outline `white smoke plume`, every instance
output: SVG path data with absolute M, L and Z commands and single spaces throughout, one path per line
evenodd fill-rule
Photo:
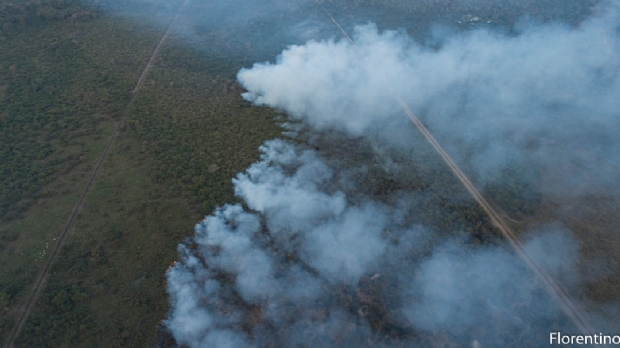
M 358 193 L 353 197 L 347 192 L 356 185 L 339 163 L 323 158 L 319 152 L 281 140 L 272 140 L 261 147 L 262 158 L 233 180 L 236 195 L 245 203 L 221 207 L 196 226 L 195 236 L 179 247 L 181 259 L 166 275 L 172 306 L 165 323 L 179 344 L 190 347 L 303 347 L 426 346 L 533 347 L 547 345 L 549 331 L 576 332 L 520 259 L 501 243 L 483 247 L 445 231 L 436 231 L 403 217 L 412 212 L 401 207 L 416 205 L 419 195 L 393 197 L 397 204 L 389 204 Z M 243 97 L 256 104 L 280 109 L 318 130 L 336 129 L 354 136 L 380 140 L 399 149 L 412 149 L 404 133 L 412 130 L 389 88 L 401 96 L 454 156 L 480 184 L 495 181 L 501 171 L 514 164 L 533 163 L 541 188 L 558 196 L 618 190 L 620 86 L 618 31 L 618 10 L 607 3 L 603 13 L 573 28 L 560 24 L 539 25 L 525 22 L 514 36 L 479 28 L 465 33 L 437 34 L 432 48 L 415 42 L 402 31 L 380 31 L 372 24 L 355 28 L 354 45 L 345 40 L 311 41 L 302 46 L 290 46 L 272 63 L 261 63 L 239 72 L 238 80 L 248 91 Z M 535 228 L 525 250 L 571 290 L 582 285 L 576 270 L 580 246 L 560 224 Z M 386 166 L 394 165 L 388 157 Z
M 515 163 L 534 163 L 544 188 L 559 194 L 619 190 L 618 173 L 620 169 L 620 139 L 616 135 L 620 127 L 620 53 L 619 36 L 620 12 L 617 4 L 608 3 L 598 9 L 604 14 L 590 18 L 575 28 L 560 23 L 540 25 L 524 21 L 516 35 L 508 35 L 483 28 L 460 33 L 437 29 L 433 47 L 418 44 L 401 31 L 380 31 L 372 24 L 356 27 L 353 35 L 355 46 L 346 40 L 313 41 L 301 46 L 290 46 L 272 63 L 259 63 L 238 73 L 238 80 L 248 91 L 243 97 L 255 103 L 285 110 L 293 117 L 304 120 L 318 129 L 334 128 L 346 131 L 353 135 L 368 135 L 390 125 L 394 119 L 406 117 L 395 101 L 391 88 L 406 101 L 456 159 L 463 163 L 472 163 L 470 171 L 481 184 L 497 178 L 502 170 Z
M 235 193 L 247 203 L 247 209 L 238 204 L 221 207 L 196 226 L 196 236 L 180 247 L 181 260 L 166 274 L 172 305 L 166 324 L 179 344 L 191 347 L 336 346 L 390 346 L 401 340 L 414 344 L 424 339 L 432 341 L 447 339 L 459 344 L 468 344 L 474 340 L 492 346 L 515 341 L 532 347 L 545 340 L 546 331 L 551 323 L 569 328 L 555 304 L 546 294 L 517 256 L 500 246 L 477 250 L 454 239 L 440 240 L 424 227 L 404 223 L 398 210 L 370 200 L 349 204 L 343 192 L 332 189 L 340 178 L 314 150 L 301 150 L 283 140 L 273 140 L 261 147 L 262 159 L 234 179 Z M 568 255 L 576 252 L 576 245 L 570 236 L 556 238 L 555 248 L 549 270 L 556 276 L 576 262 Z M 555 238 L 553 233 L 542 233 L 528 244 L 534 255 L 538 254 L 545 238 Z M 450 338 L 439 338 L 440 332 L 449 332 Z

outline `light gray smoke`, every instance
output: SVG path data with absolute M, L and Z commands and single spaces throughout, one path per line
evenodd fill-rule
M 607 5 L 600 8 L 603 15 L 586 20 L 576 29 L 560 23 L 539 25 L 523 21 L 519 34 L 510 37 L 484 28 L 457 34 L 436 29 L 435 47 L 429 48 L 412 41 L 405 33 L 397 31 L 380 31 L 372 24 L 356 27 L 353 35 L 355 46 L 346 40 L 313 41 L 301 46 L 290 46 L 272 63 L 259 63 L 238 73 L 238 80 L 248 91 L 243 97 L 257 104 L 285 110 L 293 117 L 304 120 L 318 129 L 334 128 L 346 131 L 353 135 L 368 135 L 390 124 L 391 119 L 405 117 L 388 86 L 404 99 L 459 162 L 471 164 L 470 171 L 481 185 L 498 178 L 502 170 L 515 163 L 533 163 L 540 173 L 543 188 L 558 194 L 617 191 L 620 166 L 620 138 L 615 135 L 620 129 L 620 50 L 618 29 L 620 21 L 618 6 Z
M 248 211 L 238 204 L 221 207 L 196 226 L 194 238 L 179 249 L 182 258 L 166 275 L 173 308 L 166 322 L 178 343 L 193 347 L 332 346 L 391 345 L 395 339 L 416 341 L 419 337 L 401 334 L 418 330 L 438 340 L 434 335 L 446 331 L 461 344 L 476 340 L 492 346 L 513 340 L 529 345 L 544 342 L 549 323 L 565 325 L 555 304 L 546 294 L 518 257 L 504 247 L 475 248 L 455 239 L 439 240 L 425 227 L 404 224 L 398 210 L 370 200 L 353 204 L 348 202 L 343 192 L 328 189 L 339 181 L 338 175 L 312 150 L 300 150 L 288 142 L 274 139 L 261 147 L 262 159 L 234 179 L 235 193 L 247 203 Z M 579 250 L 569 233 L 558 227 L 549 227 L 549 231 L 537 233 L 527 247 L 533 256 L 542 260 L 552 274 L 558 277 L 574 267 Z M 385 339 L 380 322 L 402 331 L 399 337 Z M 554 247 L 552 255 L 543 246 L 551 239 Z M 504 332 L 507 339 L 494 338 Z M 414 257 L 419 262 L 403 262 Z
M 521 260 L 503 245 L 482 246 L 403 219 L 404 206 L 416 206 L 417 197 L 398 196 L 394 205 L 357 193 L 354 199 L 346 192 L 357 184 L 346 174 L 359 168 L 342 168 L 342 163 L 322 158 L 320 153 L 282 140 L 272 140 L 261 146 L 262 158 L 233 180 L 235 193 L 245 203 L 221 207 L 196 226 L 195 236 L 179 247 L 181 259 L 166 275 L 172 305 L 166 324 L 179 344 L 194 347 L 439 346 L 541 346 L 547 344 L 549 330 L 575 331 Z M 515 164 L 533 163 L 541 189 L 558 196 L 618 191 L 620 84 L 617 9 L 608 4 L 603 14 L 572 28 L 559 24 L 538 25 L 524 22 L 518 34 L 510 36 L 483 29 L 437 36 L 433 49 L 416 43 L 401 31 L 380 31 L 372 24 L 357 27 L 353 36 L 356 46 L 344 40 L 313 41 L 284 50 L 274 63 L 260 63 L 238 73 L 239 82 L 249 91 L 243 96 L 254 103 L 280 109 L 318 130 L 335 129 L 356 136 L 380 140 L 398 149 L 411 149 L 411 144 L 398 128 L 407 123 L 385 81 L 423 120 L 451 154 L 473 174 L 479 185 L 497 180 L 503 170 Z M 526 244 L 527 252 L 565 285 L 574 288 L 582 285 L 575 271 L 580 249 L 568 230 L 557 224 L 533 228 Z

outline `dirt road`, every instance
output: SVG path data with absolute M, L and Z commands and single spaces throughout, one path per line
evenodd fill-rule
M 68 232 L 72 226 L 78 211 L 82 208 L 86 196 L 90 190 L 95 180 L 103 162 L 119 132 L 119 130 L 129 112 L 138 92 L 142 85 L 147 74 L 150 69 L 157 54 L 178 18 L 187 0 L 183 4 L 179 9 L 176 15 L 155 48 L 134 89 L 131 97 L 113 133 L 109 139 L 89 179 L 85 188 L 71 212 L 54 247 L 36 280 L 29 294 L 26 302 L 20 310 L 18 318 L 5 343 L 4 348 L 13 348 L 13 343 L 30 313 L 47 279 L 50 266 L 55 259 L 64 242 L 67 238 Z
M 489 217 L 492 223 L 509 242 L 512 247 L 516 252 L 525 262 L 542 284 L 550 295 L 556 300 L 562 310 L 571 320 L 576 327 L 584 334 L 592 334 L 597 333 L 585 314 L 576 306 L 574 302 L 564 289 L 541 266 L 526 253 L 521 242 L 514 231 L 488 202 L 469 179 L 440 145 L 424 125 L 410 109 L 390 84 L 387 80 L 383 82 L 410 119 L 448 166 L 453 173 L 482 208 Z M 355 46 L 354 42 L 329 12 L 324 7 L 323 9 L 343 34 Z

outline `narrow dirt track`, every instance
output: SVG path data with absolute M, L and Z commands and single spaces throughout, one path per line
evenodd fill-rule
M 440 145 L 424 125 L 410 109 L 390 84 L 388 81 L 384 81 L 386 86 L 399 104 L 413 123 L 442 158 L 454 174 L 482 208 L 488 216 L 493 224 L 509 242 L 512 247 L 525 262 L 545 288 L 552 298 L 554 298 L 562 310 L 570 319 L 576 327 L 584 334 L 593 334 L 597 332 L 584 313 L 576 306 L 574 302 L 564 289 L 541 266 L 526 253 L 521 242 L 514 231 L 488 202 L 469 179 Z M 324 7 L 323 9 L 347 39 L 355 46 L 355 43 L 329 12 Z
M 93 184 L 104 160 L 117 136 L 122 125 L 129 112 L 138 92 L 142 85 L 147 74 L 150 69 L 157 54 L 179 16 L 187 1 L 185 0 L 179 9 L 176 15 L 155 48 L 134 89 L 131 97 L 113 133 L 109 139 L 81 195 L 72 210 L 64 226 L 56 244 L 52 250 L 41 272 L 36 279 L 33 287 L 24 306 L 20 310 L 19 316 L 4 345 L 5 348 L 13 348 L 13 342 L 19 333 L 30 313 L 46 281 L 50 267 L 67 237 L 68 233 L 74 221 L 78 211 L 82 208 L 85 198 Z

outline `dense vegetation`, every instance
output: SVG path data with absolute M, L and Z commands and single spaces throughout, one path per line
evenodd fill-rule
M 0 35 L 0 89 L 2 100 L 0 104 L 0 243 L 0 298 L 7 309 L 0 322 L 0 337 L 13 325 L 17 308 L 47 255 L 47 251 L 54 241 L 86 182 L 85 182 L 111 133 L 113 124 L 119 119 L 142 68 L 160 32 L 153 28 L 119 20 L 113 25 L 106 19 L 95 12 L 66 3 L 29 3 L 3 4 L 0 8 L 3 29 Z M 45 11 L 51 8 L 69 13 L 88 13 L 88 16 L 60 16 L 49 18 Z M 137 31 L 141 32 L 141 37 L 129 34 Z M 108 39 L 115 36 L 119 41 Z
M 153 341 L 155 326 L 163 317 L 167 308 L 167 298 L 163 288 L 165 268 L 176 258 L 175 244 L 191 231 L 192 223 L 201 216 L 192 212 L 190 206 L 183 200 L 167 194 L 166 188 L 149 181 L 149 172 L 154 164 L 150 161 L 137 159 L 141 146 L 134 138 L 122 136 L 115 147 L 115 153 L 105 163 L 98 180 L 73 228 L 70 241 L 64 246 L 53 267 L 50 280 L 40 298 L 38 307 L 32 313 L 17 342 L 17 346 L 91 347 L 128 346 L 142 347 Z
M 264 140 L 278 136 L 281 131 L 274 124 L 274 112 L 266 108 L 253 108 L 240 97 L 241 90 L 234 80 L 211 75 L 208 67 L 188 70 L 182 61 L 167 58 L 167 52 L 173 51 L 177 54 L 183 49 L 176 45 L 169 45 L 164 51 L 149 75 L 148 81 L 134 105 L 134 111 L 125 126 L 135 133 L 142 142 L 142 153 L 157 159 L 160 164 L 151 174 L 156 183 L 167 183 L 170 193 L 188 199 L 191 204 L 202 207 L 205 213 L 231 199 L 231 178 L 257 159 L 257 149 Z
M 183 49 L 170 40 L 170 48 L 164 48 L 140 93 L 115 145 L 70 233 L 70 240 L 62 249 L 52 269 L 52 277 L 17 342 L 17 346 L 92 346 L 94 342 L 102 342 L 101 346 L 119 345 L 143 346 L 154 339 L 155 324 L 164 317 L 168 301 L 163 288 L 164 269 L 176 258 L 175 245 L 190 232 L 193 224 L 206 212 L 232 199 L 230 178 L 257 159 L 259 145 L 265 140 L 276 136 L 281 132 L 273 120 L 276 115 L 271 110 L 251 108 L 239 95 L 239 89 L 232 79 L 217 76 L 210 67 L 197 62 L 190 71 L 167 54 Z M 123 86 L 125 97 L 117 103 L 127 102 L 131 85 Z M 186 59 L 197 58 L 190 51 L 186 51 Z M 111 119 L 117 121 L 124 104 Z M 150 54 L 147 50 L 141 58 L 143 63 Z M 111 134 L 108 127 L 104 141 Z M 9 304 L 16 302 L 11 296 Z
M 191 232 L 193 224 L 218 205 L 233 201 L 231 178 L 257 159 L 259 144 L 280 134 L 274 110 L 252 107 L 242 99 L 233 75 L 240 67 L 271 58 L 288 43 L 280 21 L 256 20 L 239 30 L 207 24 L 191 26 L 195 20 L 179 23 L 157 58 L 110 153 L 52 269 L 51 276 L 15 345 L 19 347 L 72 347 L 149 346 L 155 339 L 157 323 L 164 318 L 168 304 L 163 284 L 165 270 L 177 256 L 175 246 Z M 0 220 L 0 308 L 7 307 L 7 315 L 0 317 L 0 340 L 15 322 L 15 314 L 70 212 L 129 99 L 140 74 L 180 2 L 165 4 L 106 3 L 107 10 L 70 1 L 0 2 Z M 298 140 L 344 166 L 364 164 L 368 171 L 354 173 L 360 185 L 347 194 L 354 200 L 357 192 L 390 203 L 402 194 L 416 199 L 408 219 L 476 244 L 498 242 L 486 217 L 420 137 L 413 137 L 417 154 L 391 153 L 403 166 L 389 172 L 375 159 L 371 145 L 336 133 L 304 134 Z M 541 223 L 553 217 L 554 201 L 544 202 L 531 183 L 517 180 L 521 173 L 507 171 L 505 184 L 486 187 L 486 194 L 510 216 L 518 220 L 536 215 Z M 361 19 L 397 23 L 413 33 L 425 22 L 405 20 L 414 13 L 420 18 L 436 16 L 428 2 L 387 2 L 390 14 L 382 13 L 370 2 L 341 2 L 326 5 L 351 24 Z M 608 300 L 618 285 L 613 275 L 590 292 L 597 298 Z M 441 10 L 459 18 L 477 10 L 474 2 L 457 2 Z M 296 12 L 297 17 L 280 19 L 292 23 L 301 18 L 325 19 L 322 10 L 309 2 L 307 13 Z M 617 226 L 616 208 L 610 208 L 599 215 L 591 211 L 589 221 L 600 219 L 610 226 Z M 157 13 L 155 23 L 124 17 L 138 8 L 145 18 Z M 512 7 L 496 17 L 498 23 L 510 21 L 519 12 Z M 575 218 L 571 223 L 580 228 L 585 239 L 590 226 Z M 611 206 L 609 202 L 593 199 L 593 206 Z M 540 1 L 542 20 L 549 16 Z M 584 8 L 565 7 L 580 14 Z M 216 24 L 219 13 L 209 12 Z M 474 236 L 470 241 L 463 231 Z
M 55 173 L 70 170 L 80 158 L 59 155 L 57 149 L 76 144 L 80 138 L 94 133 L 99 119 L 91 112 L 85 115 L 78 115 L 86 110 L 85 106 L 93 101 L 76 98 L 76 80 L 94 79 L 92 87 L 97 89 L 106 78 L 99 72 L 85 76 L 84 72 L 88 67 L 75 39 L 65 38 L 60 41 L 56 35 L 50 35 L 40 27 L 38 31 L 34 30 L 37 21 L 33 19 L 32 29 L 21 32 L 25 27 L 5 31 L 10 36 L 1 43 L 2 85 L 0 112 L 2 120 L 0 131 L 0 170 L 1 184 L 0 218 L 7 221 L 17 218 L 25 211 L 44 185 L 53 181 Z M 122 98 L 113 95 L 108 100 L 101 98 L 97 107 L 104 113 L 113 114 L 116 100 L 122 102 Z M 39 43 L 37 49 L 29 49 L 22 44 L 28 41 Z M 11 22 L 4 22 L 4 28 L 11 28 Z M 57 69 L 58 64 L 63 65 L 66 69 Z M 57 156 L 49 158 L 55 151 Z

